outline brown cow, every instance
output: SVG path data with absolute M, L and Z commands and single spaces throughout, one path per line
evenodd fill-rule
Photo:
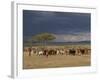
M 31 52 L 32 50 L 30 46 L 28 49 L 29 56 L 31 56 Z

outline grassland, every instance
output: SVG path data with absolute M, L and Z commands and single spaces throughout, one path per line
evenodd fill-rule
M 28 56 L 27 52 L 26 54 L 25 52 L 23 55 L 23 69 L 31 69 L 46 68 L 50 68 L 65 67 L 70 67 L 85 66 L 90 66 L 91 62 L 91 56 L 89 55 L 78 56 L 78 55 L 74 56 L 66 55 L 68 56 L 64 55 L 54 55 L 48 56 L 48 59 L 47 57 L 42 55 L 40 56 L 38 56 L 34 54 L 31 55 L 33 56 Z M 58 47 L 74 48 L 80 48 L 78 47 L 85 48 L 90 48 L 90 45 L 69 45 L 67 46 L 59 46 Z M 46 46 L 49 47 L 54 47 L 52 48 L 56 47 L 58 46 L 56 46 Z

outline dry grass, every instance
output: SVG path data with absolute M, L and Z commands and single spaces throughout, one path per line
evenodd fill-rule
M 49 68 L 64 67 L 68 67 L 83 66 L 89 66 L 90 64 L 91 58 L 90 60 L 90 55 L 82 56 L 73 56 L 59 55 L 53 55 L 48 57 L 48 58 L 45 56 L 39 56 L 35 55 L 29 56 L 26 54 L 24 54 L 23 59 L 24 63 L 23 61 L 23 69 L 28 69 L 43 68 Z
M 28 56 L 27 52 L 26 54 L 25 52 L 23 55 L 23 69 L 30 69 L 45 68 L 49 68 L 64 67 L 69 67 L 84 66 L 90 66 L 91 64 L 91 56 L 90 55 L 78 56 L 79 55 L 74 56 L 66 55 L 68 56 L 64 55 L 52 55 L 47 58 L 47 57 L 42 55 L 40 56 L 33 54 L 31 55 L 33 56 Z M 78 47 L 83 48 L 90 48 L 90 45 L 69 45 L 65 46 L 47 46 L 47 48 L 51 47 L 54 48 L 58 47 L 60 48 L 64 47 L 62 48 L 80 48 Z

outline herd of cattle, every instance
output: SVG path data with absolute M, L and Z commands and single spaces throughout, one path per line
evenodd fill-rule
M 34 48 L 26 47 L 28 48 L 24 48 L 24 53 L 28 53 L 29 57 L 30 56 L 33 54 L 40 55 L 38 56 L 43 55 L 48 57 L 50 55 L 72 55 L 73 56 L 78 55 L 82 56 L 80 55 L 90 55 L 91 51 L 91 49 L 87 48 Z

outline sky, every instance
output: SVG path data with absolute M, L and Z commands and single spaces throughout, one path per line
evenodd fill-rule
M 91 22 L 91 14 L 89 13 L 77 13 L 73 12 L 75 13 L 71 12 L 60 12 L 44 11 L 39 11 L 27 10 L 23 10 L 23 35 L 25 40 L 27 37 L 31 37 L 37 34 L 44 33 L 46 32 L 49 33 L 53 34 L 56 38 L 54 41 L 59 42 L 68 42 L 72 41 L 70 42 L 79 41 L 90 41 L 91 24 L 90 20 Z

